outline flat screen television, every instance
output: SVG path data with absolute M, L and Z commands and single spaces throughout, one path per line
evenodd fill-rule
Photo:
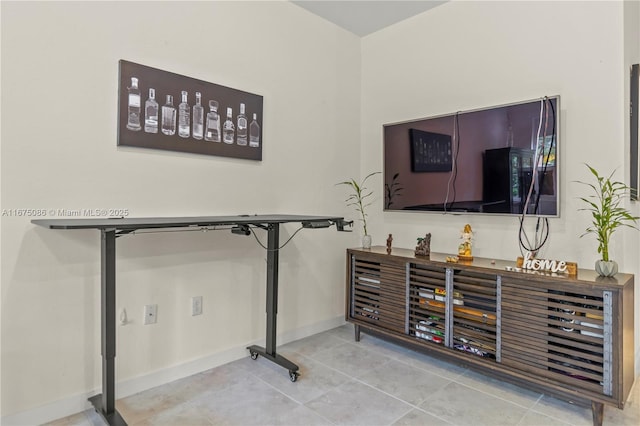
M 559 217 L 559 95 L 538 99 L 391 124 L 383 125 L 384 161 L 385 211 L 403 211 L 516 215 L 526 214 L 542 217 Z

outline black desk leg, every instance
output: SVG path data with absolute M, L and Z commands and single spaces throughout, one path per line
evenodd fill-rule
M 115 408 L 115 366 L 116 344 L 116 265 L 115 261 L 116 243 L 115 230 L 102 229 L 101 234 L 101 343 L 102 365 L 102 393 L 89 399 L 99 414 L 111 425 L 128 425 Z
M 266 349 L 259 346 L 254 345 L 247 348 L 250 352 L 252 358 L 255 359 L 260 355 L 281 366 L 289 370 L 290 379 L 294 382 L 297 380 L 299 367 L 292 362 L 276 353 L 276 337 L 278 294 L 279 233 L 279 223 L 268 224 L 267 268 L 267 281 L 266 304 L 267 323 L 266 326 Z

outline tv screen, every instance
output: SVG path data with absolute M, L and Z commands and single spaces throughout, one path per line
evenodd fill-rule
M 544 98 L 398 123 L 384 125 L 384 174 L 385 196 L 384 205 L 386 211 L 404 211 L 495 214 L 513 215 L 559 216 L 559 96 Z

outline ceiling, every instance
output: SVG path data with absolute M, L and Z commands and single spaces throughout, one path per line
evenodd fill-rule
M 398 0 L 394 1 L 386 0 L 373 1 L 367 0 L 304 0 L 291 2 L 359 36 L 364 36 L 428 10 L 446 2 L 433 0 Z

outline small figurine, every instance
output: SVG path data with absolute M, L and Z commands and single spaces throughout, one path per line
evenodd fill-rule
M 392 250 L 392 243 L 393 239 L 392 234 L 389 234 L 388 238 L 387 239 L 387 245 L 386 243 L 387 249 L 386 247 L 387 254 L 390 254 Z
M 473 232 L 470 225 L 466 224 L 460 236 L 462 243 L 458 247 L 458 258 L 461 260 L 473 260 L 472 251 L 472 244 Z
M 419 237 L 418 239 L 417 237 L 418 244 L 415 249 L 415 255 L 430 257 L 430 250 L 431 234 L 427 233 L 424 238 Z

